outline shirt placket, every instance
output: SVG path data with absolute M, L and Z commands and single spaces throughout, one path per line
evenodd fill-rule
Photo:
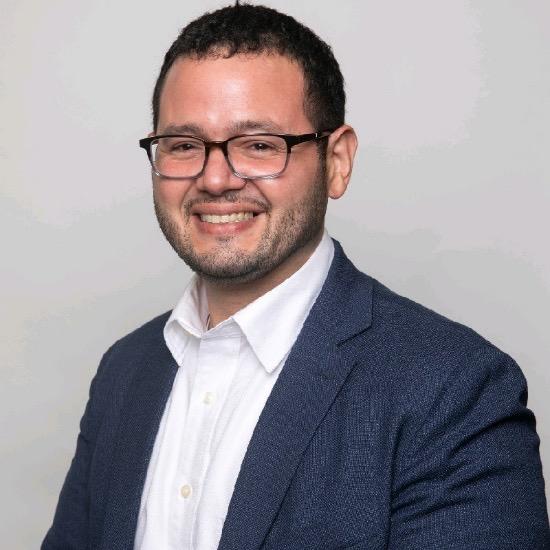
M 235 325 L 221 328 L 219 333 L 203 337 L 200 342 L 197 357 L 197 368 L 191 392 L 188 413 L 183 433 L 176 488 L 176 501 L 174 521 L 179 523 L 179 529 L 174 530 L 181 533 L 184 547 L 194 548 L 194 536 L 204 481 L 210 462 L 210 449 L 215 428 L 237 366 L 240 343 L 240 333 Z

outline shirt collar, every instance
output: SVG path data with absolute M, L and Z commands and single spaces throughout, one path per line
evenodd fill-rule
M 324 283 L 334 256 L 334 246 L 331 238 L 325 230 L 319 244 L 313 253 L 300 269 L 280 284 L 252 302 L 229 318 L 207 332 L 208 307 L 206 295 L 200 278 L 194 274 L 164 327 L 164 337 L 167 345 L 178 365 L 182 365 L 186 347 L 192 337 L 201 338 L 208 334 L 214 337 L 235 336 L 235 329 L 242 331 L 257 357 L 267 372 L 272 372 L 290 351 Z
M 183 295 L 174 308 L 168 320 L 165 325 L 163 333 L 166 344 L 178 365 L 182 367 L 185 351 L 189 342 L 192 337 L 201 338 L 205 330 L 208 313 L 206 300 L 201 296 L 202 292 L 199 278 L 194 273 L 184 291 Z
M 301 268 L 283 282 L 236 313 L 232 316 L 240 327 L 261 363 L 268 372 L 272 372 L 289 352 L 297 338 L 313 304 L 320 292 L 329 270 L 334 254 L 334 246 L 328 233 L 324 231 L 322 239 L 313 253 Z

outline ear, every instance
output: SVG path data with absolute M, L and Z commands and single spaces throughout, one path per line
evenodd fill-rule
M 329 197 L 333 199 L 338 199 L 345 193 L 351 176 L 354 159 L 358 143 L 357 137 L 354 129 L 350 126 L 345 124 L 341 126 L 330 135 L 327 147 L 326 161 L 327 175 L 327 189 Z

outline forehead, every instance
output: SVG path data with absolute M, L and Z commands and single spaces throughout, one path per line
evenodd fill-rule
M 291 133 L 296 130 L 310 130 L 310 126 L 304 110 L 304 78 L 302 70 L 298 63 L 283 55 L 262 53 L 251 55 L 239 54 L 228 58 L 218 57 L 207 57 L 203 59 L 183 58 L 176 60 L 168 72 L 160 98 L 159 123 L 160 130 L 169 125 L 195 125 L 206 130 L 222 130 L 243 121 L 270 120 L 282 131 Z

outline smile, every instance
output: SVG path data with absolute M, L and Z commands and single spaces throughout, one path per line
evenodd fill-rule
M 200 214 L 201 221 L 214 224 L 232 223 L 245 221 L 253 218 L 254 213 L 250 212 L 236 212 L 238 213 L 226 214 L 222 215 L 206 214 Z

